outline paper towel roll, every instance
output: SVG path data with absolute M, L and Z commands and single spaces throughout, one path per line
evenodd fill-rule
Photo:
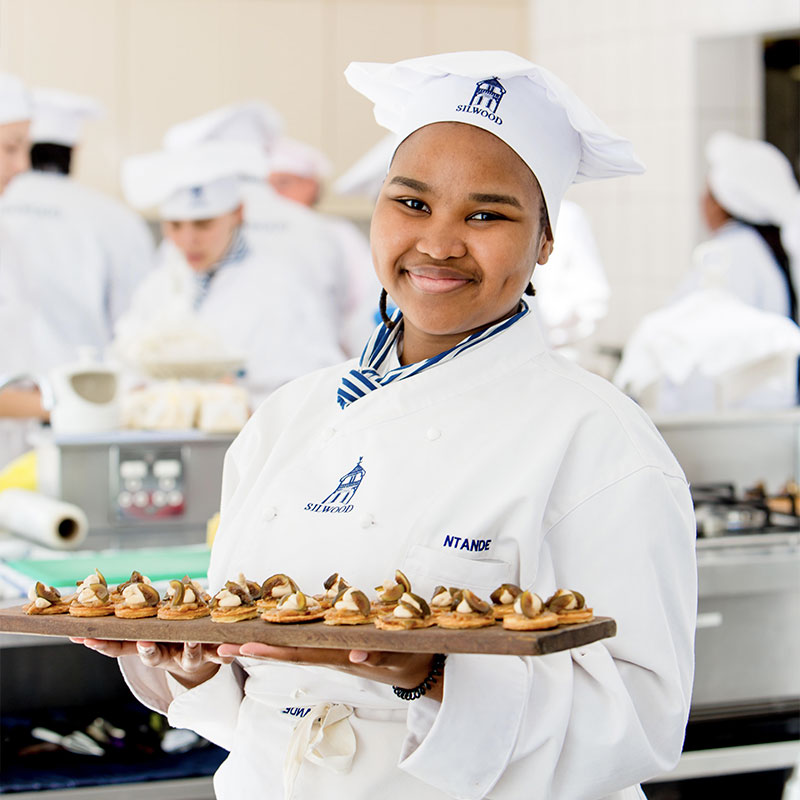
M 88 530 L 88 521 L 84 512 L 77 506 L 31 491 L 20 489 L 8 489 L 0 493 L 0 528 L 19 536 L 51 548 L 63 550 L 76 548 L 86 537 Z

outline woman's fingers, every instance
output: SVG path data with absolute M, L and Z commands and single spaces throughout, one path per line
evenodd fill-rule
M 82 644 L 86 647 L 106 656 L 115 658 L 124 655 L 135 654 L 137 651 L 135 642 L 104 640 L 85 638 L 72 637 L 69 639 L 75 643 Z

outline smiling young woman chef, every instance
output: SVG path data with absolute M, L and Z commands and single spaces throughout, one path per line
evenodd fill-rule
M 256 643 L 210 647 L 84 641 L 107 655 L 120 656 L 126 679 L 143 703 L 167 713 L 172 725 L 193 728 L 232 752 L 214 780 L 218 797 L 381 798 L 615 798 L 642 797 L 636 783 L 673 766 L 680 753 L 691 690 L 695 584 L 693 512 L 682 471 L 647 418 L 611 385 L 545 350 L 537 323 L 523 299 L 535 264 L 547 262 L 561 196 L 572 181 L 641 171 L 627 142 L 614 136 L 550 73 L 511 53 L 481 52 L 434 56 L 391 65 L 351 64 L 346 74 L 352 85 L 376 102 L 376 118 L 401 137 L 373 216 L 371 244 L 378 276 L 399 307 L 392 325 L 378 328 L 359 362 L 311 374 L 278 391 L 256 413 L 226 456 L 221 523 L 208 576 L 213 589 L 242 571 L 257 579 L 281 570 L 312 592 L 334 570 L 366 590 L 401 568 L 425 598 L 437 584 L 466 586 L 484 596 L 508 580 L 547 595 L 560 586 L 579 589 L 598 612 L 618 619 L 618 637 L 542 658 L 451 654 L 432 692 L 408 704 L 387 686 L 416 687 L 432 670 L 431 655 L 281 648 Z M 359 464 L 361 481 L 345 505 L 326 500 L 341 477 Z

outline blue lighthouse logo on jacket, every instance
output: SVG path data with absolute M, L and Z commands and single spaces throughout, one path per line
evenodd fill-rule
M 473 95 L 468 104 L 457 105 L 456 111 L 466 113 L 479 115 L 498 125 L 504 124 L 502 118 L 498 116 L 497 111 L 500 103 L 507 91 L 495 76 L 477 82 Z
M 340 478 L 338 486 L 320 503 L 308 503 L 304 509 L 316 513 L 348 513 L 353 510 L 352 501 L 366 473 L 365 469 L 361 466 L 363 455 L 351 470 Z

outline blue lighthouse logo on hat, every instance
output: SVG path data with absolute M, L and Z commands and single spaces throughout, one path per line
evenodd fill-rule
M 507 91 L 495 76 L 477 82 L 471 99 L 468 104 L 457 105 L 456 111 L 464 113 L 477 114 L 498 125 L 502 125 L 503 121 L 497 114 L 499 105 Z
M 203 186 L 194 186 L 189 189 L 190 192 L 192 205 L 196 207 L 200 206 L 204 203 L 204 199 Z
M 352 501 L 366 473 L 365 469 L 361 466 L 362 456 L 351 470 L 340 478 L 338 486 L 320 503 L 309 503 L 305 506 L 305 510 L 320 513 L 348 513 L 353 510 Z

